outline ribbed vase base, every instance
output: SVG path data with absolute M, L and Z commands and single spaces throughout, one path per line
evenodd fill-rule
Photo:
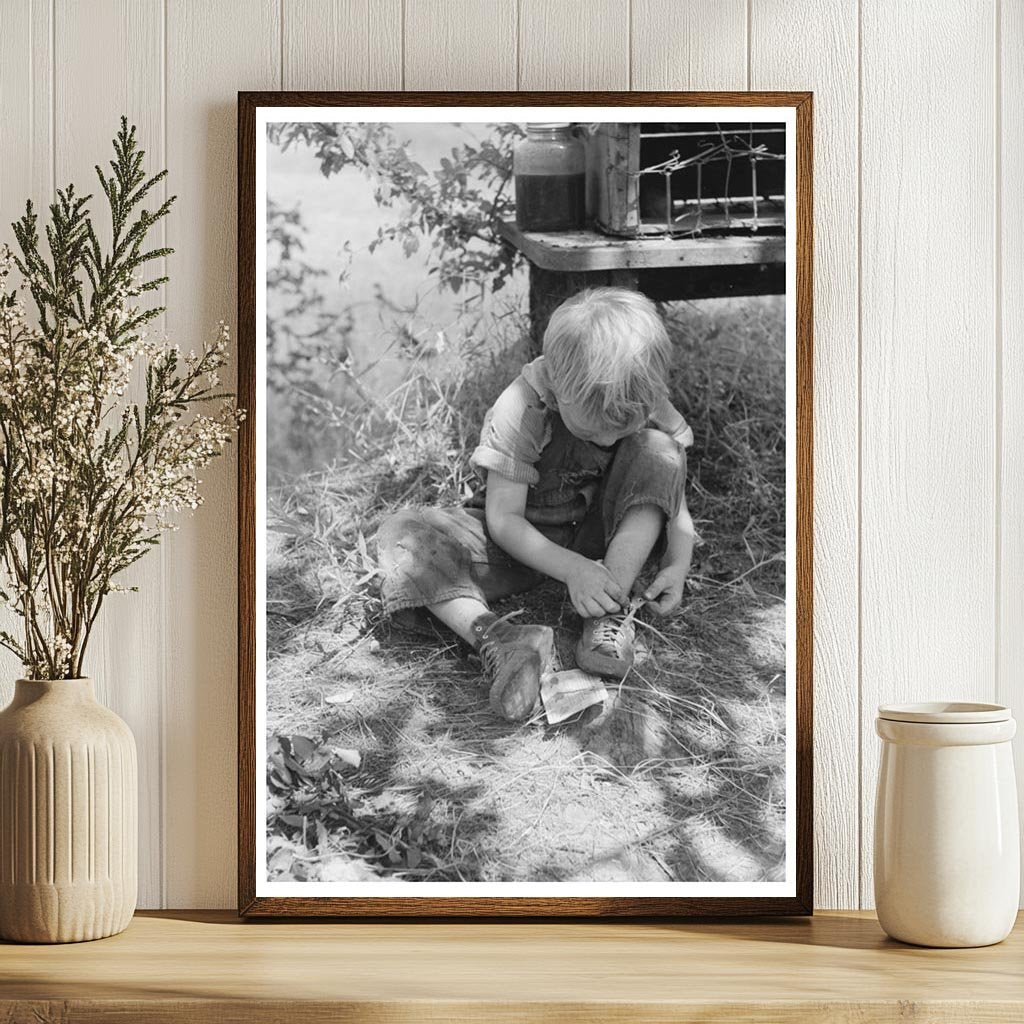
M 60 886 L 49 884 L 12 885 L 0 883 L 0 938 L 9 941 L 28 943 L 68 943 L 95 940 L 119 933 L 130 924 L 135 903 L 135 893 L 121 892 L 109 881 Z
M 67 943 L 97 939 L 121 932 L 130 921 L 137 895 L 137 755 L 131 731 L 114 713 L 96 702 L 91 679 L 31 680 L 17 680 L 13 701 L 0 712 L 0 939 L 31 943 Z

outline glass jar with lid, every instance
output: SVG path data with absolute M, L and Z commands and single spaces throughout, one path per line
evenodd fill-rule
M 513 168 L 515 183 L 517 224 L 522 230 L 552 232 L 578 230 L 585 228 L 586 210 L 585 187 L 585 146 L 574 134 L 570 123 L 528 123 L 526 138 L 518 143 L 513 153 Z

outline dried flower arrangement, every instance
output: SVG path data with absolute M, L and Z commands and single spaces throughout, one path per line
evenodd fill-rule
M 218 372 L 227 361 L 228 329 L 222 322 L 215 340 L 185 355 L 165 340 L 149 339 L 145 326 L 165 311 L 141 297 L 158 289 L 168 278 L 143 279 L 144 266 L 173 252 L 168 248 L 145 249 L 146 236 L 171 208 L 173 195 L 151 211 L 139 206 L 168 172 L 146 176 L 134 129 L 122 117 L 109 176 L 95 168 L 109 207 L 112 232 L 109 245 L 100 242 L 87 206 L 92 196 L 78 196 L 72 185 L 58 191 L 45 232 L 44 254 L 31 201 L 13 227 L 20 254 L 0 246 L 0 564 L 0 600 L 21 620 L 20 636 L 0 629 L 0 644 L 19 656 L 30 679 L 80 678 L 90 636 L 106 594 L 123 589 L 114 579 L 158 542 L 161 531 L 176 528 L 170 516 L 200 504 L 198 472 L 224 450 L 242 417 L 231 394 L 220 390 Z M 23 293 L 28 290 L 37 314 L 31 323 Z M 15 287 L 10 275 L 16 269 L 24 280 Z

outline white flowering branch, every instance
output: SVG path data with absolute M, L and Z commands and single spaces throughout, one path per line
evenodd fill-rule
M 77 197 L 72 186 L 58 193 L 45 229 L 47 254 L 43 253 L 31 202 L 14 228 L 21 255 L 0 246 L 0 561 L 4 570 L 0 598 L 21 620 L 20 636 L 0 630 L 0 644 L 18 655 L 32 679 L 80 677 L 89 639 L 105 596 L 120 589 L 114 578 L 156 544 L 162 531 L 175 528 L 171 515 L 200 505 L 198 472 L 224 450 L 241 417 L 231 395 L 220 390 L 218 372 L 227 360 L 228 330 L 223 323 L 214 342 L 186 355 L 165 342 L 148 340 L 145 326 L 164 309 L 143 306 L 138 297 L 159 287 L 167 278 L 142 281 L 143 264 L 171 253 L 169 248 L 143 249 L 148 230 L 169 211 L 173 196 L 153 211 L 136 208 L 166 172 L 146 178 L 133 128 L 122 118 L 109 178 L 96 168 L 111 213 L 112 241 L 101 246 L 86 205 L 91 197 Z M 136 367 L 144 367 L 145 400 L 130 400 Z M 35 303 L 35 323 L 30 323 L 23 295 L 27 289 Z M 15 268 L 25 280 L 15 289 L 10 279 Z

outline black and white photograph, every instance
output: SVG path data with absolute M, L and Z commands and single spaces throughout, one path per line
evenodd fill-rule
M 788 108 L 541 108 L 448 109 L 260 109 L 256 154 L 256 606 L 257 894 L 264 896 L 522 896 L 781 897 L 795 894 L 795 417 L 793 118 Z

